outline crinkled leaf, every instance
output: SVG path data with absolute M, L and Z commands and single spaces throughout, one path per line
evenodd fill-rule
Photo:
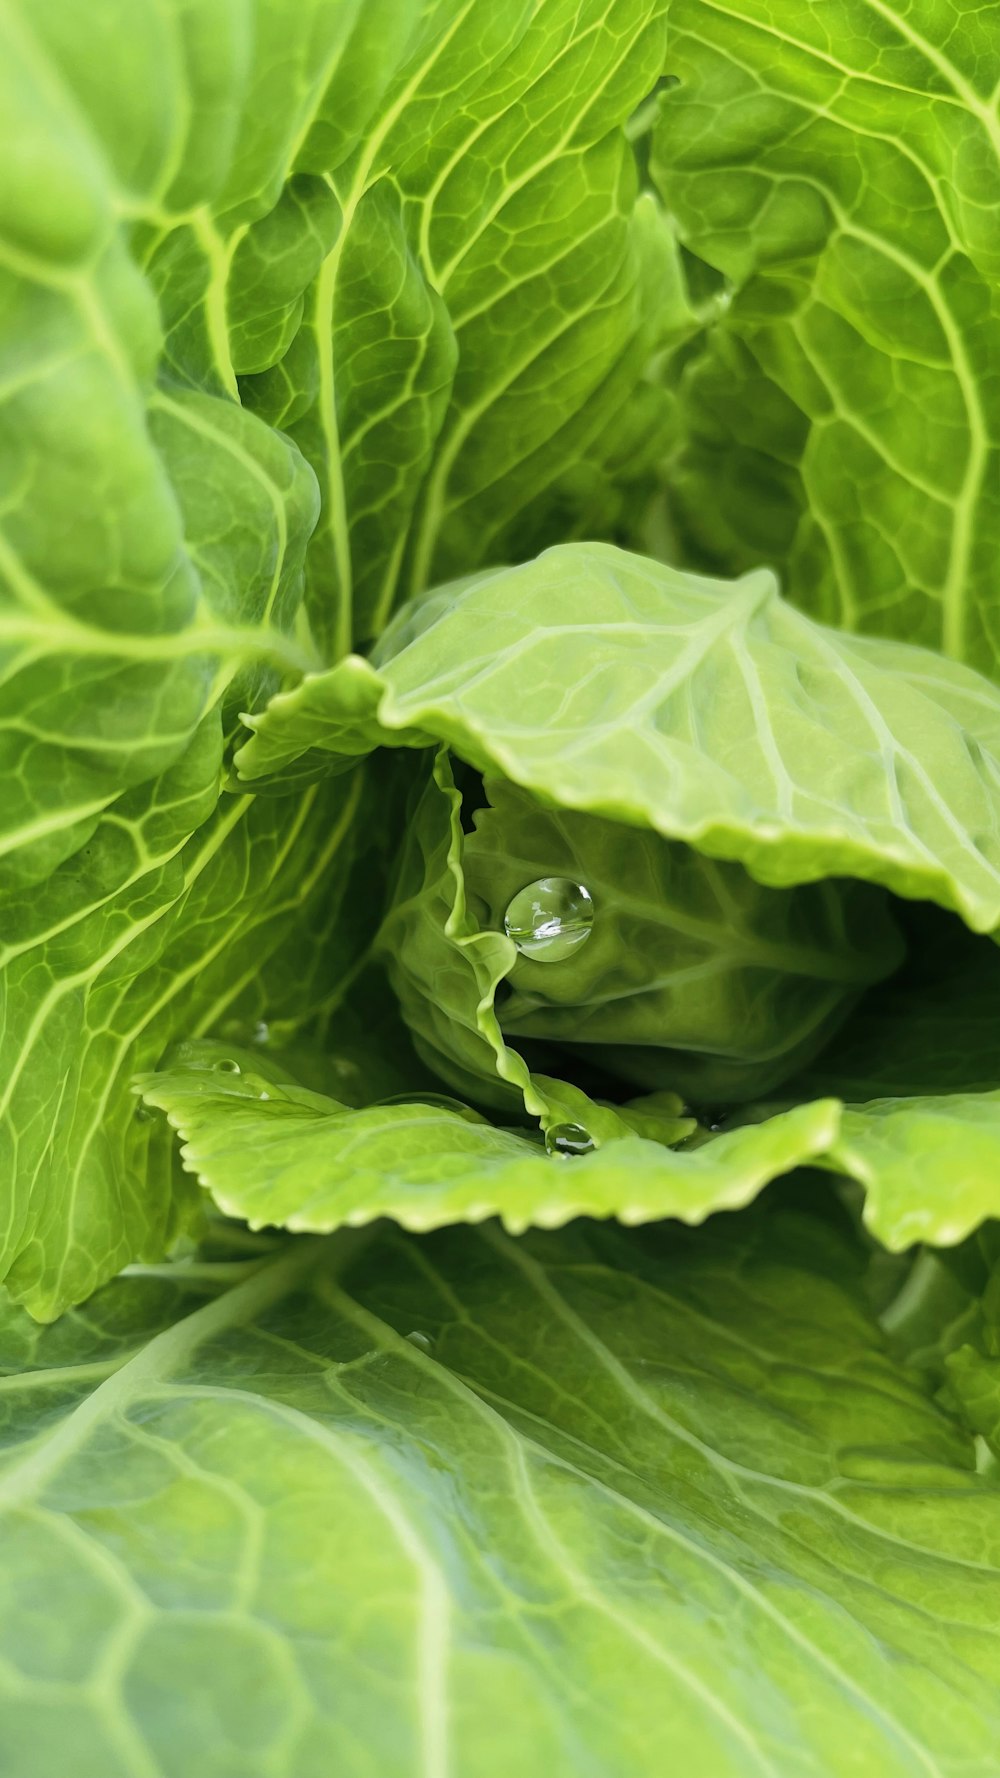
M 1000 923 L 1000 695 L 974 672 L 920 649 L 829 632 L 782 601 L 772 575 L 763 571 L 735 584 L 707 581 L 602 545 L 550 549 L 535 562 L 475 581 L 395 655 L 379 662 L 381 697 L 359 725 L 357 746 L 374 739 L 372 713 L 387 744 L 440 739 L 479 769 L 502 774 L 552 804 L 647 827 L 717 857 L 739 861 L 760 882 L 780 887 L 833 875 L 856 876 L 957 911 L 974 930 L 990 931 Z M 311 745 L 346 752 L 340 669 L 292 692 L 251 723 L 256 733 L 237 758 L 244 780 L 293 762 Z M 314 710 L 328 708 L 312 726 L 298 717 L 304 701 Z
M 949 1245 L 962 1240 L 981 1223 L 1000 1214 L 1000 1091 L 880 1100 L 845 1109 L 836 1141 L 830 1146 L 830 1163 L 866 1188 L 865 1221 L 877 1238 L 894 1251 L 920 1241 Z
M 145 1104 L 163 1109 L 181 1138 L 184 1164 L 210 1192 L 220 1209 L 257 1227 L 273 1225 L 320 1233 L 389 1216 L 409 1229 L 422 1230 L 499 1215 L 510 1230 L 558 1226 L 578 1216 L 614 1216 L 626 1224 L 673 1216 L 695 1224 L 713 1211 L 747 1204 L 769 1180 L 827 1152 L 837 1131 L 837 1102 L 816 1102 L 724 1134 L 699 1149 L 676 1150 L 623 1129 L 591 1153 L 570 1158 L 545 1152 L 540 1144 L 469 1113 L 432 1102 L 386 1103 L 355 1110 L 270 1077 L 266 1069 L 222 1075 L 187 1066 L 138 1078 Z

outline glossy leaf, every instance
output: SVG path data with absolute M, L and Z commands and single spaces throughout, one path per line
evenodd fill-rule
M 1000 695 L 978 675 L 920 649 L 831 633 L 783 603 L 772 575 L 762 572 L 735 584 L 707 581 L 601 545 L 555 548 L 528 565 L 483 577 L 435 610 L 430 624 L 378 666 L 381 695 L 369 672 L 365 677 L 365 714 L 347 745 L 342 669 L 306 681 L 251 722 L 256 733 L 237 758 L 246 783 L 325 745 L 335 757 L 380 735 L 388 745 L 442 740 L 478 769 L 501 773 L 547 802 L 653 830 L 715 857 L 740 861 L 758 881 L 778 888 L 840 874 L 878 882 L 906 897 L 936 901 L 982 932 L 1000 926 Z
M 8 1314 L 2 1350 L 22 1374 L 6 1387 L 0 1498 L 4 1541 L 0 1746 L 4 1767 L 37 1778 L 69 1765 L 89 1778 L 236 1773 L 256 1778 L 318 1778 L 329 1771 L 524 1772 L 655 1778 L 672 1762 L 723 1777 L 890 1778 L 991 1771 L 1000 1724 L 994 1603 L 1000 1556 L 1000 1495 L 974 1468 L 972 1442 L 893 1358 L 864 1306 L 861 1259 L 832 1224 L 807 1217 L 743 1217 L 685 1236 L 586 1227 L 515 1243 L 494 1231 L 454 1230 L 429 1239 L 345 1237 L 134 1274 L 108 1287 L 85 1310 L 44 1333 Z

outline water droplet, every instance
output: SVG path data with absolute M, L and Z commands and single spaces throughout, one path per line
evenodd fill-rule
M 565 878 L 546 877 L 526 885 L 510 901 L 504 917 L 504 930 L 522 954 L 534 961 L 559 962 L 574 953 L 589 937 L 594 920 L 594 904 L 588 888 Z
M 434 1343 L 432 1338 L 425 1332 L 418 1330 L 414 1330 L 405 1335 L 406 1341 L 419 1350 L 427 1354 L 432 1352 Z
M 258 1095 L 258 1099 L 261 1101 L 269 1101 L 271 1096 L 266 1090 L 261 1090 Z
M 242 1072 L 240 1063 L 233 1058 L 221 1058 L 214 1063 L 214 1071 L 233 1075 L 237 1075 Z
M 565 1158 L 582 1155 L 592 1151 L 596 1146 L 592 1137 L 583 1126 L 573 1123 L 564 1123 L 552 1126 L 545 1132 L 545 1148 L 550 1155 Z
M 270 1032 L 268 1022 L 261 1020 L 255 1024 L 252 1034 L 252 1040 L 255 1044 L 262 1045 L 266 1044 L 269 1040 Z

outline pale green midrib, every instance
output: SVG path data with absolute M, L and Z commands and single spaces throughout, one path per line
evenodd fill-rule
M 843 1667 L 795 1623 L 793 1619 L 770 1600 L 764 1590 L 716 1555 L 702 1542 L 686 1536 L 682 1531 L 587 1470 L 582 1472 L 595 1489 L 644 1524 L 648 1532 L 674 1542 L 688 1554 L 694 1553 L 750 1602 L 753 1607 L 777 1626 L 779 1632 L 813 1664 L 856 1700 L 864 1711 L 882 1722 L 892 1738 L 911 1750 L 932 1778 L 945 1778 L 928 1751 L 912 1738 L 899 1720 L 891 1714 Z M 522 1432 L 520 1441 L 545 1459 L 572 1474 L 579 1473 L 574 1466 L 544 1445 L 524 1437 Z M 558 1537 L 554 1527 L 551 1536 Z
M 765 1592 L 735 1566 L 731 1566 L 703 1543 L 693 1541 L 675 1524 L 646 1508 L 628 1492 L 603 1479 L 584 1463 L 574 1463 L 547 1444 L 543 1437 L 553 1429 L 541 1416 L 524 1408 L 478 1382 L 464 1383 L 511 1432 L 523 1445 L 574 1478 L 580 1478 L 654 1533 L 676 1543 L 689 1554 L 696 1554 L 746 1597 L 792 1641 L 801 1647 L 806 1657 L 831 1674 L 838 1682 L 877 1714 L 910 1745 L 906 1731 L 878 1705 L 856 1680 L 789 1618 L 780 1606 L 774 1606 Z M 640 1487 L 645 1479 L 606 1451 L 596 1451 L 574 1435 L 559 1428 L 559 1438 L 571 1446 L 576 1446 L 590 1458 L 596 1457 Z M 944 1561 L 949 1566 L 974 1566 L 960 1558 L 940 1557 L 932 1550 L 924 1550 L 862 1520 L 856 1520 L 863 1531 L 886 1542 L 903 1543 L 906 1549 L 913 1549 L 925 1561 Z M 796 1531 L 790 1531 L 754 1505 L 750 1510 L 773 1530 L 795 1542 L 812 1562 L 817 1558 L 817 1550 Z M 876 1581 L 868 1578 L 864 1586 L 878 1598 L 894 1598 Z M 759 1486 L 779 1485 L 773 1477 L 757 1474 Z M 525 1429 L 525 1422 L 539 1427 L 539 1437 L 530 1437 Z M 828 1563 L 841 1580 L 847 1578 L 847 1572 L 833 1563 Z M 923 1759 L 926 1752 L 916 1747 Z M 494 1408 L 488 1405 L 494 1401 L 499 1404 Z
M 336 403 L 336 380 L 334 344 L 334 315 L 341 258 L 358 205 L 367 190 L 380 147 L 406 105 L 464 20 L 468 4 L 434 46 L 423 64 L 418 65 L 391 105 L 384 108 L 380 121 L 358 163 L 350 191 L 342 205 L 341 225 L 336 243 L 319 271 L 315 287 L 314 321 L 319 369 L 319 422 L 325 445 L 325 518 L 329 530 L 339 586 L 333 645 L 335 660 L 350 653 L 353 639 L 354 613 L 353 570 L 344 471 Z M 339 204 L 335 181 L 329 174 L 325 180 Z
M 874 1711 L 906 1745 L 913 1746 L 925 1767 L 938 1778 L 937 1766 L 927 1764 L 926 1752 L 910 1739 L 907 1732 L 785 1614 L 758 1586 L 699 1542 L 690 1539 L 681 1530 L 643 1508 L 627 1494 L 615 1489 L 588 1470 L 571 1465 L 544 1442 L 527 1441 L 508 1416 L 492 1407 L 480 1382 L 466 1379 L 393 1333 L 391 1347 L 482 1415 L 510 1451 L 519 1454 L 528 1442 L 544 1459 L 582 1478 L 661 1535 L 702 1558 L 738 1591 L 743 1593 L 819 1666 L 829 1672 L 870 1710 Z M 385 1348 L 385 1325 L 340 1287 L 327 1285 L 325 1280 L 320 1284 L 321 1293 L 338 1309 L 368 1332 Z M 419 1255 L 420 1268 L 436 1288 L 440 1288 L 460 1321 L 467 1321 L 463 1303 L 445 1287 L 439 1271 Z M 523 1410 L 512 1403 L 502 1404 L 524 1418 Z M 626 1466 L 611 1458 L 612 1465 L 631 1475 Z M 505 1349 L 491 1338 L 489 1342 L 505 1357 Z M 756 1476 L 764 1486 L 771 1478 Z
M 954 501 L 955 521 L 952 531 L 947 572 L 941 588 L 942 622 L 942 651 L 953 659 L 966 657 L 966 629 L 969 613 L 964 595 L 973 543 L 972 510 L 982 488 L 983 477 L 990 450 L 989 435 L 977 385 L 959 328 L 934 276 L 929 278 L 917 260 L 848 217 L 833 194 L 826 194 L 843 233 L 865 243 L 871 249 L 902 268 L 927 297 L 947 341 L 956 380 L 967 418 L 969 431 L 969 450 L 962 490 Z
M 959 852 L 967 853 L 975 869 L 984 870 L 995 880 L 998 873 L 977 850 L 967 829 L 956 818 L 949 803 L 916 755 L 899 743 L 889 728 L 863 682 L 857 675 L 846 670 L 843 660 L 836 655 L 834 639 L 819 628 L 816 633 L 817 645 L 833 662 L 839 679 L 865 718 L 874 739 L 878 744 L 890 793 L 893 819 L 923 854 L 930 865 L 941 868 L 942 860 L 931 851 L 915 832 L 902 804 L 894 767 L 897 759 L 912 770 L 943 824 L 949 831 Z
M 744 1498 L 740 1481 L 805 1498 L 862 1529 L 866 1534 L 884 1540 L 918 1554 L 924 1560 L 938 1560 L 949 1566 L 992 1575 L 1000 1573 L 996 1565 L 950 1554 L 936 1557 L 934 1552 L 871 1523 L 840 1502 L 831 1488 L 851 1478 L 836 1475 L 828 1488 L 793 1481 L 784 1477 L 764 1474 L 722 1454 L 660 1409 L 604 1343 L 592 1334 L 551 1283 L 541 1266 L 524 1253 L 510 1236 L 486 1226 L 479 1231 L 481 1236 L 499 1255 L 523 1275 L 561 1321 L 569 1328 L 642 1412 L 691 1449 L 698 1451 L 727 1486 Z
M 539 1544 L 557 1553 L 557 1558 L 578 1597 L 615 1624 L 619 1631 L 674 1675 L 687 1690 L 743 1749 L 750 1762 L 742 1769 L 747 1773 L 753 1768 L 771 1778 L 783 1778 L 779 1769 L 755 1742 L 752 1730 L 723 1703 L 710 1683 L 703 1679 L 666 1643 L 658 1641 L 609 1602 L 573 1559 L 551 1516 L 543 1511 L 531 1482 L 523 1445 L 516 1444 L 513 1456 L 516 1476 L 515 1497 Z
M 871 1702 L 761 1591 L 708 1549 L 686 1536 L 681 1530 L 641 1508 L 630 1496 L 614 1489 L 587 1470 L 574 1467 L 544 1443 L 527 1440 L 506 1415 L 491 1406 L 483 1387 L 427 1356 L 396 1335 L 391 1342 L 392 1348 L 407 1346 L 407 1351 L 398 1353 L 456 1395 L 484 1420 L 508 1451 L 513 1468 L 522 1465 L 525 1447 L 533 1449 L 545 1463 L 554 1463 L 609 1497 L 617 1507 L 641 1519 L 650 1531 L 679 1545 L 689 1555 L 698 1555 L 737 1591 L 742 1592 L 817 1664 L 828 1668 L 871 1708 Z M 335 1307 L 377 1339 L 385 1350 L 385 1325 L 340 1288 L 322 1291 Z M 436 1288 L 442 1288 L 458 1320 L 467 1321 L 463 1306 L 446 1287 L 439 1273 L 420 1258 L 420 1267 Z M 551 1556 L 551 1537 L 539 1537 L 537 1523 L 532 1526 L 536 1541 L 543 1554 Z M 515 1473 L 515 1497 L 520 1494 Z
M 213 214 L 206 205 L 192 212 L 189 225 L 209 268 L 209 283 L 202 299 L 213 360 L 226 393 L 235 405 L 240 405 L 239 391 L 231 356 L 228 321 L 228 282 L 232 255 L 242 232 L 238 229 L 229 242 L 224 242 L 215 229 Z
M 133 1347 L 116 1356 L 41 1369 L 28 1369 L 18 1372 L 0 1372 L 0 1395 L 11 1392 L 16 1393 L 63 1383 L 72 1384 L 94 1378 L 103 1378 L 120 1369 L 122 1365 L 137 1355 L 141 1348 Z
M 157 753 L 171 749 L 178 755 L 191 738 L 191 728 L 186 722 L 182 728 L 170 730 L 161 730 L 145 736 L 130 735 L 120 739 L 102 736 L 96 744 L 102 757 L 120 755 L 132 759 L 147 749 Z M 6 721 L 0 720 L 0 726 L 6 734 L 16 733 L 43 745 L 67 749 L 71 738 L 57 729 L 48 729 L 20 715 Z M 84 737 L 72 737 L 76 746 L 86 751 L 88 745 Z M 117 798 L 122 792 L 117 789 L 113 794 Z
M 374 1504 L 416 1572 L 421 1597 L 422 1623 L 416 1640 L 417 1694 L 421 1736 L 421 1767 L 424 1778 L 452 1778 L 447 1690 L 451 1596 L 444 1570 L 417 1530 L 396 1493 L 365 1455 L 362 1441 L 336 1435 L 323 1421 L 291 1403 L 250 1389 L 227 1390 L 219 1386 L 194 1383 L 181 1386 L 185 1399 L 206 1399 L 230 1408 L 237 1397 L 319 1447 L 339 1468 L 348 1469 Z M 368 1228 L 328 1238 L 352 1242 L 351 1258 L 371 1237 L 374 1229 Z
M 777 600 L 777 588 L 769 571 L 758 572 L 737 583 L 728 596 L 713 601 L 715 611 L 699 619 L 695 625 L 656 625 L 658 636 L 681 638 L 681 648 L 669 671 L 660 675 L 647 693 L 628 707 L 630 724 L 643 717 L 692 676 L 693 670 L 709 655 L 717 640 L 733 627 L 748 623 L 762 608 Z M 380 672 L 387 685 L 378 712 L 378 719 L 395 728 L 415 726 L 421 708 L 454 695 L 456 689 L 466 695 L 517 658 L 524 644 L 516 643 L 499 655 L 495 650 L 463 659 L 462 666 L 444 671 L 413 689 L 398 690 L 392 682 L 393 669 L 411 650 L 426 649 L 434 627 L 399 654 L 384 663 Z M 580 635 L 599 642 L 605 637 L 626 636 L 648 645 L 649 625 L 638 618 L 611 622 L 552 625 L 541 623 L 532 628 L 529 640 L 533 648 L 543 636 L 559 639 Z M 581 731 L 591 740 L 595 732 L 591 724 Z M 516 732 L 534 733 L 534 725 L 526 725 Z M 463 712 L 463 721 L 469 722 L 468 712 Z M 417 710 L 407 713 L 408 704 Z
M 315 655 L 308 654 L 292 637 L 269 626 L 221 625 L 210 619 L 197 620 L 183 629 L 160 634 L 104 630 L 83 623 L 53 606 L 50 623 L 31 623 L 17 617 L 0 619 L 0 640 L 38 644 L 39 656 L 66 653 L 138 662 L 178 660 L 213 653 L 236 655 L 229 672 L 235 674 L 242 659 L 249 657 L 275 658 L 297 674 L 316 672 L 322 664 Z
M 325 445 L 324 483 L 325 509 L 324 518 L 329 531 L 338 583 L 335 627 L 332 640 L 335 661 L 350 652 L 353 636 L 353 573 L 344 474 L 337 411 L 334 355 L 334 315 L 341 256 L 363 189 L 359 179 L 344 204 L 338 240 L 322 266 L 315 282 L 314 324 L 319 372 L 319 422 Z M 336 198 L 336 186 L 328 176 L 327 183 Z
M 238 1284 L 157 1335 L 69 1414 L 56 1430 L 44 1435 L 0 1475 L 0 1510 L 12 1508 L 25 1500 L 36 1498 L 67 1461 L 79 1452 L 90 1435 L 104 1421 L 123 1417 L 150 1387 L 167 1378 L 203 1343 L 235 1327 L 251 1322 L 255 1316 L 289 1294 L 336 1243 L 341 1266 L 357 1252 L 358 1243 L 350 1233 L 318 1240 L 303 1238 L 277 1260 L 263 1260 L 259 1269 L 243 1284 Z
M 988 137 L 995 158 L 1000 159 L 1000 119 L 989 103 L 984 101 L 953 62 L 935 45 L 913 26 L 907 11 L 890 9 L 880 0 L 865 0 L 866 4 L 889 24 L 901 36 L 906 38 L 944 78 L 961 104 L 978 119 Z
M 0 857 L 9 855 L 37 842 L 102 814 L 122 794 L 118 788 L 85 803 L 61 807 L 24 823 L 0 835 Z

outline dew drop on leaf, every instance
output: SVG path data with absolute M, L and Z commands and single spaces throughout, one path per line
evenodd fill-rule
M 432 1352 L 434 1342 L 428 1334 L 419 1330 L 415 1330 L 408 1333 L 405 1337 L 408 1343 L 428 1355 Z
M 228 1074 L 236 1075 L 241 1073 L 241 1067 L 239 1062 L 233 1058 L 221 1058 L 215 1062 L 214 1067 L 215 1071 Z
M 545 1133 L 545 1145 L 547 1152 L 551 1155 L 564 1158 L 581 1155 L 592 1151 L 596 1147 L 593 1138 L 583 1126 L 573 1123 L 564 1123 L 551 1126 Z
M 593 900 L 587 887 L 565 878 L 545 877 L 526 885 L 510 901 L 504 917 L 504 930 L 522 955 L 534 961 L 552 963 L 561 961 L 576 951 L 590 937 L 594 916 Z

